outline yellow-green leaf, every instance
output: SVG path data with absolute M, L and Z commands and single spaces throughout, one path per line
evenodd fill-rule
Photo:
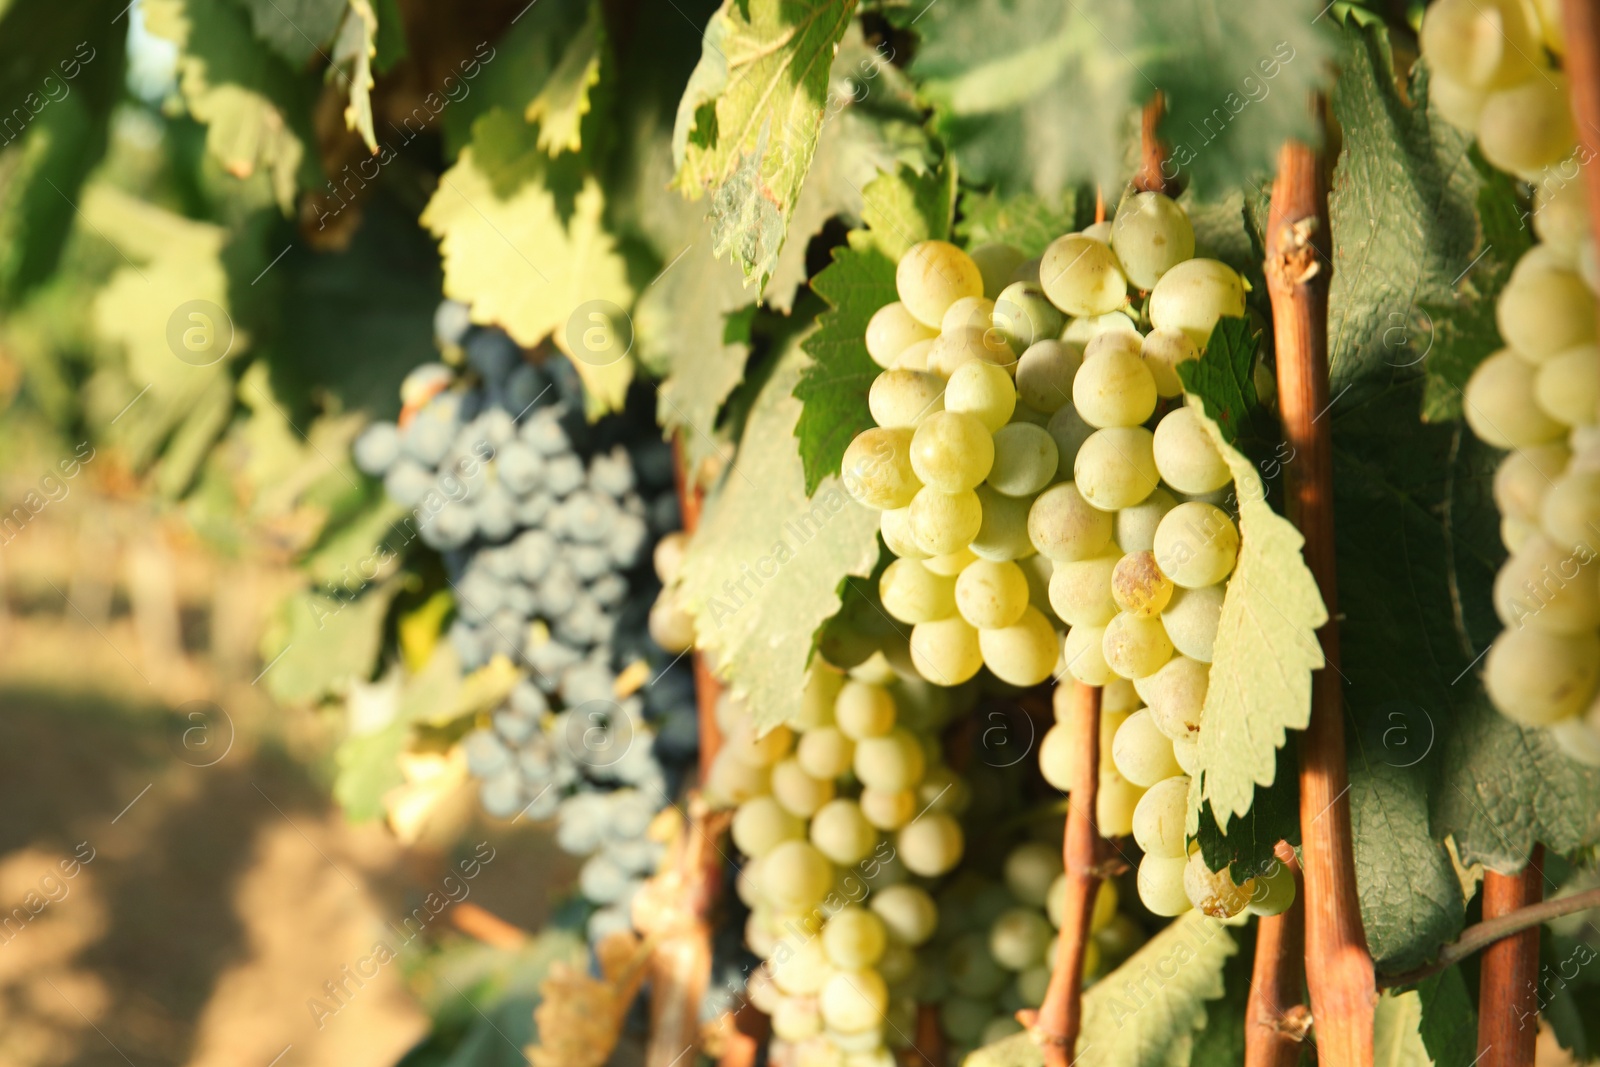
M 604 29 L 598 4 L 591 4 L 584 24 L 567 44 L 558 63 L 536 97 L 528 105 L 524 114 L 527 121 L 540 123 L 537 145 L 554 157 L 565 151 L 577 151 L 581 146 L 581 121 L 591 108 L 591 90 L 599 82 L 602 52 L 605 46 Z
M 348 87 L 349 103 L 344 112 L 347 128 L 358 131 L 371 152 L 377 152 L 371 100 L 373 81 L 372 63 L 376 50 L 378 18 L 370 0 L 349 0 L 349 7 L 334 43 L 330 76 L 336 71 Z

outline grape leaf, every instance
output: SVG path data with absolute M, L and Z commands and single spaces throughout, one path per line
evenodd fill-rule
M 897 262 L 913 244 L 929 239 L 947 239 L 950 233 L 955 201 L 957 179 L 954 167 L 948 166 L 936 171 L 919 172 L 903 164 L 895 173 L 878 174 L 864 189 L 862 219 L 868 226 L 878 247 L 891 259 Z
M 1265 498 L 1266 491 L 1255 465 L 1232 445 L 1210 418 L 1202 419 L 1233 475 L 1241 549 L 1224 598 L 1198 741 L 1198 760 L 1202 770 L 1191 785 L 1189 831 L 1196 831 L 1201 800 L 1210 802 L 1220 828 L 1226 832 L 1230 818 L 1247 813 L 1258 786 L 1271 786 L 1277 774 L 1276 751 L 1284 745 L 1287 729 L 1304 729 L 1310 718 L 1311 672 L 1325 666 L 1316 632 L 1328 618 L 1314 579 L 1301 556 L 1302 537 L 1294 525 L 1274 512 Z M 1212 345 L 1200 362 L 1224 360 L 1223 349 Z
M 1421 1010 L 1419 1030 L 1422 1041 L 1435 1067 L 1471 1067 L 1476 1059 L 1476 1011 L 1460 967 L 1453 967 L 1422 981 L 1416 988 Z
M 581 122 L 591 107 L 591 90 L 600 81 L 602 56 L 607 44 L 599 3 L 590 3 L 587 19 L 568 42 L 559 62 L 544 83 L 537 96 L 527 105 L 524 116 L 527 121 L 539 123 L 538 146 L 553 156 L 569 151 L 577 151 L 581 146 Z
M 833 262 L 813 279 L 811 288 L 831 306 L 819 316 L 819 328 L 805 340 L 805 349 L 814 361 L 805 370 L 794 393 L 804 406 L 795 429 L 804 466 L 806 491 L 813 494 L 826 477 L 838 475 L 846 448 L 858 433 L 875 425 L 866 402 L 871 385 L 882 369 L 869 357 L 865 344 L 865 327 L 874 311 L 898 298 L 895 283 L 895 263 L 872 244 L 866 231 L 852 231 L 850 245 L 834 249 Z
M 1374 1067 L 1432 1067 L 1433 1061 L 1428 1055 L 1419 1030 L 1422 1018 L 1421 998 L 1415 991 L 1400 993 L 1386 991 L 1378 998 L 1374 1019 Z
M 955 229 L 968 248 L 988 243 L 1006 243 L 1029 257 L 1041 255 L 1050 242 L 1062 235 L 1079 230 L 1079 197 L 1071 187 L 1047 198 L 1026 192 L 1007 196 L 991 191 L 964 189 L 960 197 L 960 218 Z
M 178 85 L 191 115 L 207 127 L 206 147 L 228 173 L 243 180 L 261 169 L 267 172 L 276 201 L 285 214 L 291 212 L 297 180 L 310 185 L 318 167 L 305 148 L 315 140 L 309 128 L 309 94 L 305 85 L 278 55 L 256 45 L 244 11 L 226 0 L 150 0 L 144 6 L 145 23 L 152 34 L 174 42 L 180 48 L 177 63 Z
M 1249 322 L 1242 318 L 1222 318 L 1218 322 L 1207 345 L 1205 358 L 1181 362 L 1176 368 L 1186 391 L 1199 397 L 1206 415 L 1216 425 L 1224 440 L 1231 445 L 1256 433 L 1253 423 L 1259 405 L 1253 378 L 1257 341 Z
M 343 22 L 347 20 L 347 0 L 242 0 L 241 5 L 247 10 L 255 36 L 292 67 L 301 70 L 332 40 Z
M 1298 846 L 1300 839 L 1297 734 L 1293 736 L 1277 753 L 1278 766 L 1272 787 L 1257 786 L 1249 810 L 1231 822 L 1230 832 L 1224 833 L 1209 802 L 1202 805 L 1194 841 L 1199 844 L 1210 869 L 1220 871 L 1227 863 L 1236 882 L 1274 870 L 1276 845 L 1281 839 Z
M 1227 960 L 1222 971 L 1223 996 L 1207 1002 L 1205 1024 L 1194 1034 L 1192 1055 L 1187 1067 L 1237 1067 L 1245 1061 L 1245 1043 L 1247 1027 L 1248 998 L 1251 991 L 1256 929 L 1251 924 L 1229 931 L 1239 950 Z
M 704 35 L 702 56 L 681 102 L 675 134 L 676 187 L 693 198 L 713 189 L 713 230 L 718 254 L 731 252 L 746 277 L 763 288 L 772 274 L 816 148 L 827 103 L 829 76 L 836 48 L 850 22 L 856 0 L 725 0 Z
M 732 468 L 715 494 L 708 498 L 700 526 L 681 568 L 680 592 L 685 607 L 695 618 L 697 645 L 713 654 L 730 686 L 744 694 L 757 724 L 764 728 L 783 721 L 796 711 L 815 630 L 841 606 L 838 588 L 847 575 L 869 575 L 878 558 L 877 515 L 850 499 L 835 475 L 822 483 L 813 499 L 807 491 L 805 470 L 793 432 L 802 405 L 792 395 L 807 357 L 792 338 L 780 349 L 773 371 L 755 401 Z
M 383 638 L 383 622 L 392 599 L 400 590 L 400 580 L 393 579 L 367 587 L 355 596 L 331 596 L 317 591 L 303 591 L 286 599 L 278 617 L 262 639 L 262 658 L 267 664 L 261 679 L 275 698 L 284 703 L 299 704 L 318 700 L 353 680 L 366 680 L 376 665 Z
M 959 4 L 916 4 L 893 13 L 921 38 L 911 69 L 934 104 L 937 127 L 970 179 L 1005 193 L 1028 191 L 1049 196 L 1080 180 L 1118 189 L 1128 169 L 1126 149 L 1135 138 L 1134 110 L 1161 89 L 1170 107 L 1160 131 L 1172 150 L 1172 173 L 1185 175 L 1197 189 L 1235 187 L 1240 176 L 1270 172 L 1283 139 L 1315 134 L 1305 99 L 1324 85 L 1329 51 L 1313 0 L 1243 2 L 1220 6 L 1193 0 L 1161 0 L 1135 5 L 1061 5 L 1045 0 L 984 0 Z M 1204 49 L 1206 62 L 1194 62 L 1195 49 Z
M 1083 992 L 1083 1024 L 1073 1064 L 1083 1067 L 1189 1067 L 1196 1033 L 1208 1024 L 1206 1003 L 1224 995 L 1223 970 L 1239 948 L 1225 926 L 1192 910 L 1172 922 L 1114 971 Z M 1024 1032 L 974 1052 L 964 1062 L 967 1067 L 1041 1067 L 1044 1058 L 1032 1036 Z
M 332 47 L 330 77 L 337 77 L 346 84 L 350 101 L 344 113 L 347 128 L 359 132 L 371 152 L 378 152 L 372 114 L 371 93 L 373 85 L 373 59 L 377 51 L 378 17 L 371 0 L 348 0 L 349 8 Z
M 584 340 L 597 315 L 608 325 L 633 301 L 625 262 L 603 224 L 604 193 L 594 176 L 582 177 L 570 219 L 564 221 L 541 154 L 516 156 L 521 182 L 504 194 L 477 160 L 481 147 L 477 139 L 443 176 L 420 221 L 440 239 L 445 295 L 470 304 L 474 322 L 500 324 L 521 346 L 532 347 L 550 337 L 570 357 L 584 383 L 591 416 L 621 407 L 632 375 L 632 363 L 610 343 L 589 353 Z M 492 112 L 478 121 L 477 130 L 496 114 Z

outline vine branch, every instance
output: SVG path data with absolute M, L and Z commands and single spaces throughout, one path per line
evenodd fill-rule
M 1306 972 L 1320 1061 L 1330 1067 L 1369 1067 L 1373 1060 L 1373 1026 L 1376 995 L 1373 965 L 1362 925 L 1354 869 L 1339 658 L 1330 422 L 1322 418 L 1328 407 L 1327 298 L 1329 275 L 1327 208 L 1317 155 L 1306 144 L 1291 141 L 1282 147 L 1269 212 L 1265 273 L 1272 305 L 1281 411 L 1286 441 L 1294 451 L 1285 476 L 1289 515 L 1305 536 L 1304 554 L 1321 592 L 1330 620 L 1317 632 L 1327 666 L 1314 673 L 1310 721 L 1299 749 L 1303 856 Z
M 1246 1005 L 1245 1067 L 1294 1067 L 1299 1061 L 1305 1029 L 1305 1014 L 1303 1009 L 1304 899 L 1299 866 L 1292 847 L 1281 840 L 1274 850 L 1278 858 L 1291 872 L 1297 886 L 1294 904 L 1283 913 L 1259 919 L 1250 990 Z

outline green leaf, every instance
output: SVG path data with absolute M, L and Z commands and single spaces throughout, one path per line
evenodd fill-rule
M 1194 839 L 1199 845 L 1210 869 L 1220 871 L 1225 863 L 1230 867 L 1236 882 L 1273 870 L 1276 862 L 1275 847 L 1281 839 L 1298 846 L 1300 838 L 1297 740 L 1291 739 L 1277 753 L 1278 766 L 1272 787 L 1257 786 L 1248 811 L 1231 822 L 1230 832 L 1224 833 L 1209 802 L 1202 806 Z
M 262 652 L 266 666 L 262 680 L 274 698 L 284 703 L 303 703 L 315 701 L 354 681 L 369 678 L 377 662 L 382 642 L 384 621 L 391 600 L 400 590 L 398 581 L 389 580 L 352 594 L 331 595 L 305 590 L 286 599 L 272 631 L 263 637 Z
M 850 245 L 834 249 L 833 262 L 813 279 L 812 289 L 830 305 L 819 317 L 817 329 L 803 344 L 812 361 L 796 386 L 795 396 L 804 406 L 795 428 L 805 472 L 805 488 L 809 495 L 827 478 L 838 475 L 846 448 L 858 433 L 875 425 L 866 402 L 871 384 L 882 369 L 869 357 L 865 344 L 865 328 L 873 312 L 898 298 L 895 282 L 896 264 L 875 246 L 866 231 L 852 231 Z
M 1476 199 L 1482 237 L 1472 265 L 1464 270 L 1450 302 L 1421 302 L 1416 340 L 1411 347 L 1428 374 L 1423 400 L 1423 418 L 1429 422 L 1460 419 L 1463 390 L 1477 364 L 1502 345 L 1495 318 L 1495 303 L 1515 263 L 1531 244 L 1531 232 L 1512 178 L 1488 166 L 1475 146 L 1470 155 L 1482 181 Z
M 1461 970 L 1457 965 L 1418 984 L 1416 991 L 1420 1001 L 1421 1015 L 1419 1030 L 1422 1041 L 1434 1067 L 1471 1067 L 1476 1059 L 1476 1011 Z
M 1282 140 L 1315 134 L 1306 102 L 1313 90 L 1324 88 L 1329 51 L 1313 0 L 1251 0 L 1220 6 L 1193 0 L 1156 0 L 1136 5 L 1098 5 L 1093 11 L 1043 0 L 980 0 L 968 3 L 915 5 L 916 16 L 901 20 L 921 38 L 911 67 L 935 107 L 936 125 L 970 179 L 1005 193 L 1029 191 L 1048 196 L 1082 180 L 1116 190 L 1132 167 L 1127 150 L 1138 138 L 1133 112 L 1160 89 L 1171 108 L 1162 125 L 1163 139 L 1172 146 L 1171 168 L 1198 189 L 1233 189 L 1241 176 L 1271 172 Z
M 540 123 L 537 145 L 554 157 L 565 151 L 577 151 L 581 146 L 581 122 L 591 107 L 591 90 L 600 81 L 602 56 L 607 44 L 600 8 L 597 2 L 590 5 L 587 19 L 567 43 L 560 60 L 536 96 L 527 106 L 524 116 L 527 121 Z
M 477 163 L 478 144 L 473 144 L 443 176 L 420 221 L 439 238 L 445 274 L 445 295 L 470 304 L 474 322 L 500 324 L 522 347 L 532 347 L 549 338 L 569 356 L 584 382 L 591 416 L 622 407 L 633 365 L 616 342 L 593 350 L 585 348 L 587 331 L 599 324 L 615 342 L 615 323 L 633 299 L 625 262 L 603 223 L 604 193 L 594 176 L 582 177 L 570 219 L 563 221 L 556 192 L 542 179 L 548 172 L 541 168 L 508 194 L 497 191 L 488 174 Z
M 241 0 L 241 6 L 247 10 L 255 36 L 292 67 L 302 70 L 331 41 L 347 16 L 347 0 Z
M 292 210 L 297 182 L 316 172 L 316 163 L 305 150 L 314 140 L 309 128 L 309 100 L 305 85 L 279 55 L 256 46 L 244 11 L 226 0 L 148 0 L 143 11 L 149 32 L 174 42 L 179 48 L 177 67 L 179 89 L 192 116 L 207 127 L 207 149 L 230 175 L 244 180 L 261 169 L 267 172 L 276 201 L 286 215 Z
M 730 251 L 746 277 L 764 287 L 773 272 L 816 148 L 827 103 L 829 76 L 836 48 L 850 22 L 856 0 L 726 0 L 705 32 L 702 56 L 680 106 L 674 146 L 680 154 L 675 186 L 693 197 L 714 189 L 714 232 L 718 254 Z
M 1284 745 L 1288 729 L 1304 729 L 1310 718 L 1311 672 L 1325 666 L 1316 632 L 1328 619 L 1315 581 L 1300 554 L 1304 540 L 1295 526 L 1272 510 L 1256 465 L 1225 440 L 1215 422 L 1203 420 L 1228 465 L 1234 484 L 1241 548 L 1224 599 L 1198 741 L 1198 761 L 1203 771 L 1191 786 L 1189 829 L 1195 831 L 1202 799 L 1210 802 L 1220 828 L 1226 831 L 1230 818 L 1247 813 L 1259 786 L 1271 786 L 1277 777 L 1277 750 Z
M 701 524 L 681 569 L 680 587 L 684 606 L 695 618 L 698 646 L 713 653 L 731 687 L 745 695 L 758 727 L 779 724 L 797 710 L 815 630 L 840 607 L 839 585 L 848 575 L 869 575 L 878 558 L 877 515 L 851 500 L 835 476 L 823 482 L 814 498 L 807 492 L 805 471 L 793 432 L 801 404 L 792 395 L 807 357 L 791 338 L 780 350 L 774 370 L 755 401 L 737 456 L 720 489 L 708 499 Z
M 372 112 L 373 61 L 377 51 L 378 17 L 371 0 L 348 0 L 349 8 L 334 42 L 329 77 L 337 77 L 346 85 L 350 101 L 344 113 L 347 128 L 358 131 L 371 152 L 378 152 Z
M 1379 997 L 1374 1016 L 1374 1067 L 1433 1067 L 1423 1042 L 1419 1029 L 1422 1017 L 1421 999 L 1416 992 L 1395 993 L 1386 991 Z
M 862 216 L 879 248 L 896 263 L 915 243 L 930 239 L 948 240 L 955 205 L 956 177 L 954 166 L 920 173 L 903 164 L 896 172 L 880 174 L 865 187 Z
M 1239 1067 L 1245 1060 L 1248 1000 L 1252 985 L 1252 971 L 1255 952 L 1256 927 L 1248 926 L 1229 931 L 1239 950 L 1227 960 L 1222 971 L 1223 994 L 1221 998 L 1207 1002 L 1205 1023 L 1194 1035 L 1192 1055 L 1187 1067 Z
M 1224 925 L 1192 911 L 1176 919 L 1115 970 L 1083 992 L 1083 1023 L 1073 1064 L 1077 1067 L 1189 1067 L 1196 1033 L 1208 1024 L 1206 1003 L 1224 995 L 1223 969 L 1238 947 Z M 975 1052 L 965 1060 L 965 1067 L 1040 1067 L 1044 1059 L 1031 1034 L 1021 1033 Z
M 1078 229 L 1078 197 L 1075 189 L 1069 188 L 1045 198 L 1026 192 L 1008 196 L 993 192 L 963 189 L 960 197 L 961 219 L 956 225 L 956 232 L 969 248 L 988 243 L 1007 244 L 1031 258 L 1042 254 L 1045 248 L 1058 237 Z
M 1177 370 L 1186 392 L 1199 396 L 1206 416 L 1216 425 L 1224 440 L 1231 445 L 1254 434 L 1253 420 L 1259 407 L 1253 376 L 1258 340 L 1249 322 L 1242 318 L 1223 318 L 1218 321 L 1201 359 L 1178 363 Z

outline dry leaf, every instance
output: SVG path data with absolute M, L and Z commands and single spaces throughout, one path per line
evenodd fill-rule
M 541 987 L 541 1001 L 534 1014 L 540 1042 L 524 1050 L 533 1067 L 603 1067 L 620 1035 L 623 1018 L 645 978 L 652 947 L 649 941 L 626 932 L 609 935 L 594 949 L 602 976 L 598 979 L 565 962 L 555 962 Z

